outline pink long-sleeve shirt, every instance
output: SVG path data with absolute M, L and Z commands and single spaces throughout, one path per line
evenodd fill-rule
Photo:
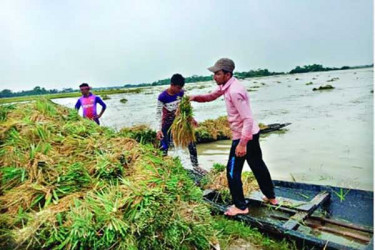
M 208 94 L 198 95 L 192 96 L 192 101 L 203 102 L 207 102 L 212 101 L 216 99 L 222 95 L 224 95 L 226 106 L 228 116 L 227 116 L 230 126 L 232 133 L 232 139 L 235 140 L 240 139 L 240 145 L 246 145 L 249 140 L 252 140 L 253 134 L 257 134 L 260 130 L 257 122 L 253 118 L 253 117 L 250 105 L 250 101 L 246 90 L 234 76 L 228 82 L 223 85 L 219 85 L 217 89 L 212 92 Z

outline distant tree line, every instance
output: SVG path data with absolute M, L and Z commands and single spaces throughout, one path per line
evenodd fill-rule
M 187 77 L 185 78 L 185 82 L 188 83 L 197 82 L 208 81 L 212 80 L 212 76 L 204 76 L 192 75 L 194 76 Z M 168 79 L 164 79 L 156 81 L 150 84 L 149 86 L 153 86 L 166 85 L 170 84 L 170 78 L 166 78 Z
M 9 89 L 5 89 L 0 92 L 0 98 L 10 97 L 51 94 L 72 92 L 77 91 L 70 88 L 65 88 L 61 90 L 54 89 L 48 90 L 39 86 L 37 86 L 30 90 L 23 91 L 17 92 L 13 92 Z M 360 68 L 373 67 L 373 64 L 369 65 L 357 66 L 354 67 L 344 66 L 340 68 L 330 67 L 325 67 L 319 64 L 311 64 L 313 65 L 298 66 L 289 72 L 290 74 L 298 73 L 302 73 L 324 71 L 337 70 L 356 69 Z M 238 78 L 238 79 L 242 79 L 254 77 L 258 77 L 275 75 L 286 74 L 283 72 L 271 72 L 267 69 L 258 69 L 256 70 L 252 70 L 245 72 L 234 72 L 234 76 Z M 168 78 L 149 83 L 127 84 L 117 88 L 125 88 L 144 87 L 166 85 L 170 85 L 170 79 Z M 201 82 L 208 81 L 212 80 L 212 76 L 203 76 L 193 75 L 185 78 L 185 83 Z M 94 88 L 97 89 L 110 89 L 108 88 Z
M 279 74 L 283 74 L 285 73 L 275 72 L 269 72 L 268 69 L 259 69 L 257 70 L 251 70 L 247 72 L 234 72 L 234 76 L 235 76 L 240 79 L 242 79 L 252 77 L 257 77 L 274 75 Z M 194 76 L 186 77 L 184 82 L 188 83 L 201 82 L 214 80 L 212 76 L 204 76 L 192 75 Z M 150 84 L 142 84 L 142 86 L 152 86 L 166 85 L 170 84 L 170 80 L 168 77 L 167 79 L 159 80 L 154 82 Z M 140 87 L 142 87 L 138 85 L 135 86 Z M 135 85 L 133 85 L 131 86 L 134 87 Z M 124 85 L 127 86 L 129 85 Z
M 247 72 L 234 72 L 234 76 L 238 78 L 238 79 L 242 79 L 254 77 L 259 77 L 266 76 L 277 75 L 284 74 L 284 72 L 269 72 L 268 69 L 260 69 L 256 70 L 251 70 Z
M 17 92 L 12 92 L 11 90 L 7 89 L 3 89 L 0 93 L 0 98 L 11 97 L 27 96 L 36 95 L 42 95 L 51 94 L 62 93 L 73 92 L 75 91 L 71 88 L 63 88 L 65 89 L 58 91 L 60 90 L 55 89 L 47 90 L 45 88 L 38 86 L 37 86 L 33 88 L 35 89 L 29 90 L 24 90 Z
M 313 64 L 311 65 L 306 65 L 302 67 L 298 66 L 289 72 L 290 74 L 299 73 L 316 72 L 323 71 L 340 70 L 355 69 L 360 68 L 373 67 L 373 64 L 369 65 L 359 66 L 352 67 L 346 66 L 340 67 L 342 68 L 329 67 L 325 67 L 319 64 Z

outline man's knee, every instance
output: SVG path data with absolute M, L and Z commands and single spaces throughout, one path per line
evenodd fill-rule
M 250 166 L 252 169 L 255 168 L 259 169 L 263 168 L 265 164 L 262 158 L 256 157 L 258 158 L 252 158 L 247 161 Z

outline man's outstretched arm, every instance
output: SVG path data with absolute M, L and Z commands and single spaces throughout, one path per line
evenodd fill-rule
M 212 101 L 216 99 L 222 95 L 223 95 L 223 91 L 218 87 L 217 89 L 212 92 L 207 94 L 197 95 L 193 95 L 189 97 L 190 101 L 203 102 L 208 102 Z

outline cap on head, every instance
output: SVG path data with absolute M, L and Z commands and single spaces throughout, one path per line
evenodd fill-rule
M 235 68 L 235 64 L 234 63 L 231 59 L 227 58 L 221 58 L 216 62 L 214 66 L 208 68 L 208 70 L 214 73 L 220 70 L 224 70 L 230 72 L 234 73 L 233 72 Z

